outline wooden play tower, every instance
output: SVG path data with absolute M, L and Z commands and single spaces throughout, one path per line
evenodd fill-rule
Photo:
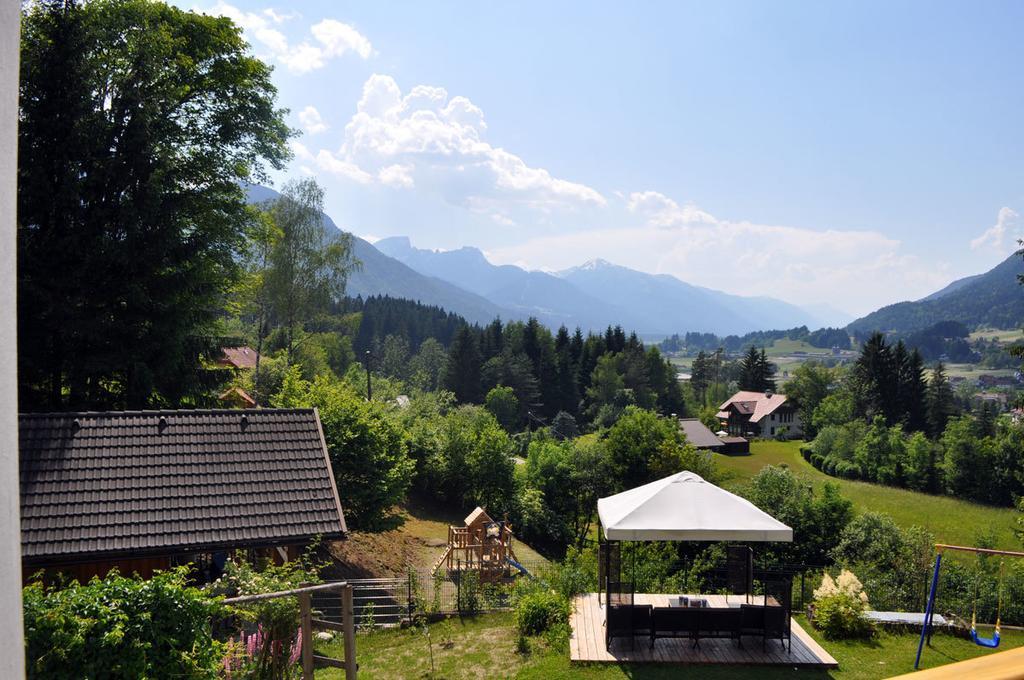
M 509 575 L 510 567 L 526 574 L 525 569 L 520 565 L 513 549 L 513 535 L 511 525 L 508 521 L 497 522 L 492 520 L 482 508 L 478 507 L 464 520 L 465 526 L 449 526 L 447 548 L 435 564 L 434 571 L 444 566 L 450 575 L 460 571 L 478 571 L 481 582 L 490 582 L 502 579 Z

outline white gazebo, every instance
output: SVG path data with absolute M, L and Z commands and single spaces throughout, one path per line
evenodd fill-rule
M 792 542 L 792 530 L 745 499 L 706 481 L 695 473 L 683 471 L 668 477 L 598 500 L 598 512 L 605 539 L 611 541 L 732 541 L 755 542 Z
M 598 593 L 585 593 L 575 596 L 571 618 L 570 658 L 575 661 L 711 664 L 758 664 L 823 668 L 838 665 L 791 617 L 791 573 L 762 571 L 763 604 L 749 602 L 754 583 L 753 556 L 749 546 L 730 545 L 727 558 L 731 592 L 748 596 L 738 603 L 725 594 L 635 593 L 635 584 L 619 580 L 622 564 L 620 551 L 611 549 L 625 541 L 673 541 L 750 543 L 755 542 L 792 542 L 793 530 L 743 498 L 720 488 L 688 470 L 597 501 L 603 541 Z M 759 635 L 762 640 L 761 651 L 742 647 L 742 636 Z M 612 647 L 613 637 L 630 637 L 629 647 Z M 789 642 L 789 649 L 766 646 L 769 639 Z M 650 638 L 649 644 L 635 646 L 637 633 Z M 678 637 L 693 640 L 693 644 L 678 644 Z M 677 640 L 655 645 L 665 637 Z M 600 590 L 608 595 L 603 605 Z

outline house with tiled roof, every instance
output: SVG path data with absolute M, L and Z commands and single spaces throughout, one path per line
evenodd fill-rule
M 19 452 L 22 560 L 26 577 L 39 569 L 67 573 L 81 581 L 119 567 L 121 572 L 150 576 L 154 570 L 191 563 L 198 567 L 200 577 L 216 577 L 228 554 L 239 549 L 280 561 L 293 558 L 315 538 L 340 539 L 348 530 L 316 409 L 261 409 L 257 410 L 193 410 L 24 414 L 19 417 Z
M 253 349 L 246 346 L 239 346 L 235 347 L 225 347 L 221 349 L 222 353 L 218 362 L 220 365 L 240 370 L 255 369 L 257 361 L 257 352 Z
M 779 436 L 794 437 L 801 436 L 803 432 L 801 420 L 795 404 L 784 395 L 770 392 L 739 391 L 720 406 L 717 414 L 723 429 L 736 436 L 753 436 L 774 437 Z
M 686 438 L 687 442 L 696 448 L 714 451 L 718 451 L 723 448 L 724 444 L 718 437 L 697 418 L 680 418 L 679 423 L 680 429 Z

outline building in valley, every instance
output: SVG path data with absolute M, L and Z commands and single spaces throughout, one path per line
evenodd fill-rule
M 739 391 L 721 405 L 717 415 L 721 422 L 723 429 L 736 436 L 751 436 L 772 437 L 783 436 L 791 438 L 801 436 L 803 432 L 800 416 L 793 402 L 784 395 L 770 392 Z

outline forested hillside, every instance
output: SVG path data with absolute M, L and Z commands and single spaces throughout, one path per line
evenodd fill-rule
M 875 330 L 905 332 L 920 330 L 942 321 L 958 321 L 971 328 L 982 326 L 1003 329 L 1018 328 L 1024 323 L 1024 294 L 1018 284 L 1018 276 L 1024 273 L 1024 261 L 1019 255 L 1012 255 L 990 271 L 953 282 L 941 290 L 921 300 L 901 302 L 884 307 L 851 323 L 847 328 L 852 332 L 865 334 Z

